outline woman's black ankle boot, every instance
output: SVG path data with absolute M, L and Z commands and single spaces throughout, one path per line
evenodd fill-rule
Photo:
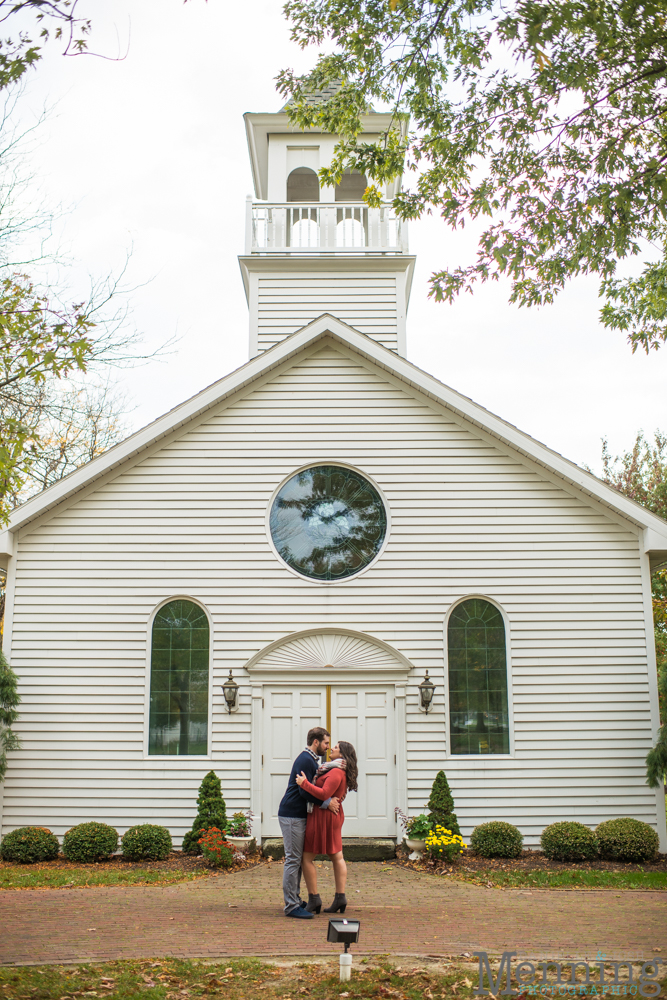
M 345 893 L 336 893 L 332 905 L 324 910 L 325 913 L 330 913 L 339 912 L 344 913 L 347 905 L 347 901 Z
M 320 913 L 322 906 L 322 902 L 320 894 L 310 894 L 309 892 L 308 901 L 306 906 L 306 910 L 318 914 Z

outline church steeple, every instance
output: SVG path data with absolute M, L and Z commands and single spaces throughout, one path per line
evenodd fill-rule
M 408 254 L 407 226 L 397 220 L 390 204 L 400 180 L 384 191 L 385 201 L 380 208 L 368 208 L 362 200 L 367 183 L 363 174 L 345 173 L 339 186 L 320 188 L 317 171 L 331 162 L 336 136 L 312 130 L 300 131 L 290 124 L 286 110 L 273 114 L 248 113 L 244 116 L 256 198 L 247 200 L 245 255 L 239 257 L 250 311 L 250 357 L 254 357 L 327 311 L 397 353 L 405 357 L 405 322 L 415 258 Z M 370 113 L 363 117 L 362 142 L 378 141 L 392 120 L 388 114 Z

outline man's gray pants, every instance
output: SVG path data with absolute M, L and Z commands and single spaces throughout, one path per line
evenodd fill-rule
M 306 818 L 283 817 L 279 816 L 279 822 L 283 838 L 285 854 L 283 876 L 283 889 L 285 905 L 284 910 L 287 915 L 300 906 L 300 896 L 301 868 L 306 826 Z

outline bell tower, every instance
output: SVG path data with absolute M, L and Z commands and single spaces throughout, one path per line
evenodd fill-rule
M 294 128 L 284 110 L 274 114 L 248 113 L 244 116 L 256 198 L 246 199 L 246 252 L 239 257 L 250 313 L 250 358 L 267 350 L 326 311 L 401 356 L 406 354 L 405 336 L 406 316 L 415 259 L 408 254 L 407 225 L 397 219 L 390 203 L 401 181 L 385 189 L 383 205 L 371 209 L 362 201 L 367 182 L 363 175 L 348 171 L 336 187 L 319 187 L 318 170 L 331 162 L 336 138 L 328 133 Z M 364 130 L 359 139 L 364 142 L 378 141 L 391 123 L 391 115 L 371 112 L 362 118 Z

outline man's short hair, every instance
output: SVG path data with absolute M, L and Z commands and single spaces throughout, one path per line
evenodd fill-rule
M 324 727 L 314 727 L 308 731 L 307 738 L 307 746 L 311 746 L 316 741 L 322 741 L 326 737 L 330 736 L 330 734 Z

